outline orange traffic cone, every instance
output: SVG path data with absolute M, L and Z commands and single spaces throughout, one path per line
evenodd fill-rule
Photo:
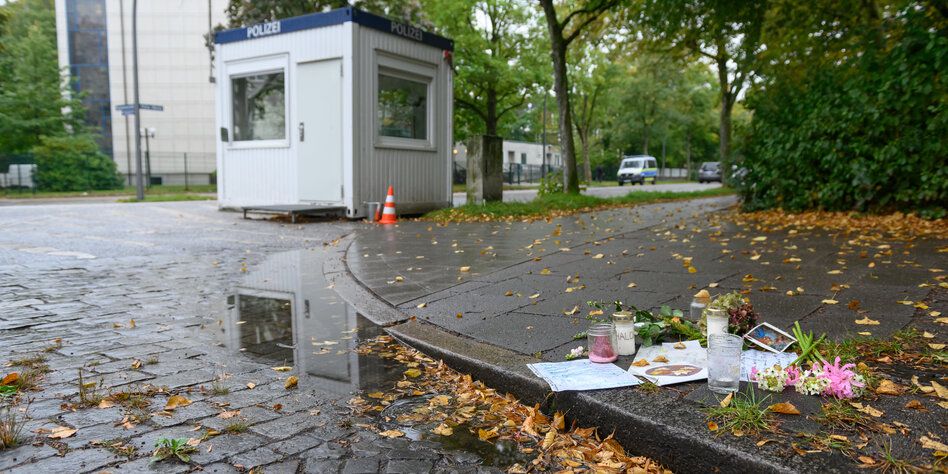
M 390 184 L 384 206 L 381 218 L 378 222 L 381 224 L 396 224 L 396 219 L 395 205 L 394 198 L 393 188 Z

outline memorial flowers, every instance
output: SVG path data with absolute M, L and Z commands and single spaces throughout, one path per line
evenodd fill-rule
M 756 382 L 761 389 L 776 392 L 781 392 L 787 387 L 793 386 L 798 393 L 809 395 L 818 395 L 829 396 L 841 399 L 849 399 L 859 397 L 864 393 L 866 386 L 865 378 L 854 371 L 855 365 L 851 363 L 842 364 L 840 358 L 836 357 L 835 361 L 831 363 L 826 361 L 813 363 L 810 369 L 802 371 L 797 367 L 792 365 L 786 368 L 776 365 L 762 371 L 753 368 L 750 373 L 751 381 Z

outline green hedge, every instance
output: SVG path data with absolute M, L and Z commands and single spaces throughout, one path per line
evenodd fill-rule
M 861 56 L 852 55 L 840 65 L 829 61 L 787 79 L 773 78 L 749 95 L 748 102 L 754 113 L 744 164 L 749 173 L 742 191 L 746 207 L 753 209 L 779 207 L 790 210 L 817 209 L 879 212 L 893 210 L 916 210 L 929 217 L 943 217 L 948 196 L 948 40 L 943 24 L 932 24 L 922 12 L 906 8 L 900 31 L 889 31 L 885 44 L 875 47 L 868 45 Z
M 40 137 L 40 144 L 33 149 L 37 167 L 34 178 L 37 188 L 44 191 L 80 191 L 117 189 L 122 187 L 122 178 L 118 175 L 115 163 L 107 156 L 100 152 L 96 143 L 90 135 L 81 134 L 70 136 Z

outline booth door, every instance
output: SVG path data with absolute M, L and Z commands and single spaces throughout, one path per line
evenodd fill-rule
M 308 63 L 297 64 L 297 82 L 296 107 L 299 119 L 296 129 L 298 143 L 299 183 L 300 201 L 314 201 L 336 203 L 342 203 L 343 168 L 342 131 L 342 87 L 341 60 L 335 59 Z

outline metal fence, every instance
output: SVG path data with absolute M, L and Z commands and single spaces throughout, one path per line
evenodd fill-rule
M 145 185 L 177 185 L 216 184 L 216 153 L 174 152 L 159 152 L 143 151 L 142 158 Z M 116 159 L 127 185 L 134 186 L 136 169 L 134 159 L 130 160 L 131 170 L 126 170 L 130 163 L 123 156 Z
M 549 165 L 541 165 L 510 163 L 503 163 L 503 181 L 507 184 L 521 184 L 538 183 L 545 175 L 559 171 L 562 168 Z M 453 184 L 465 184 L 467 171 L 465 166 L 457 162 L 453 162 Z
M 32 155 L 26 154 L 21 155 L 6 155 L 0 156 L 0 188 L 21 192 L 31 191 L 35 192 L 35 184 L 33 178 L 36 168 L 35 161 Z

